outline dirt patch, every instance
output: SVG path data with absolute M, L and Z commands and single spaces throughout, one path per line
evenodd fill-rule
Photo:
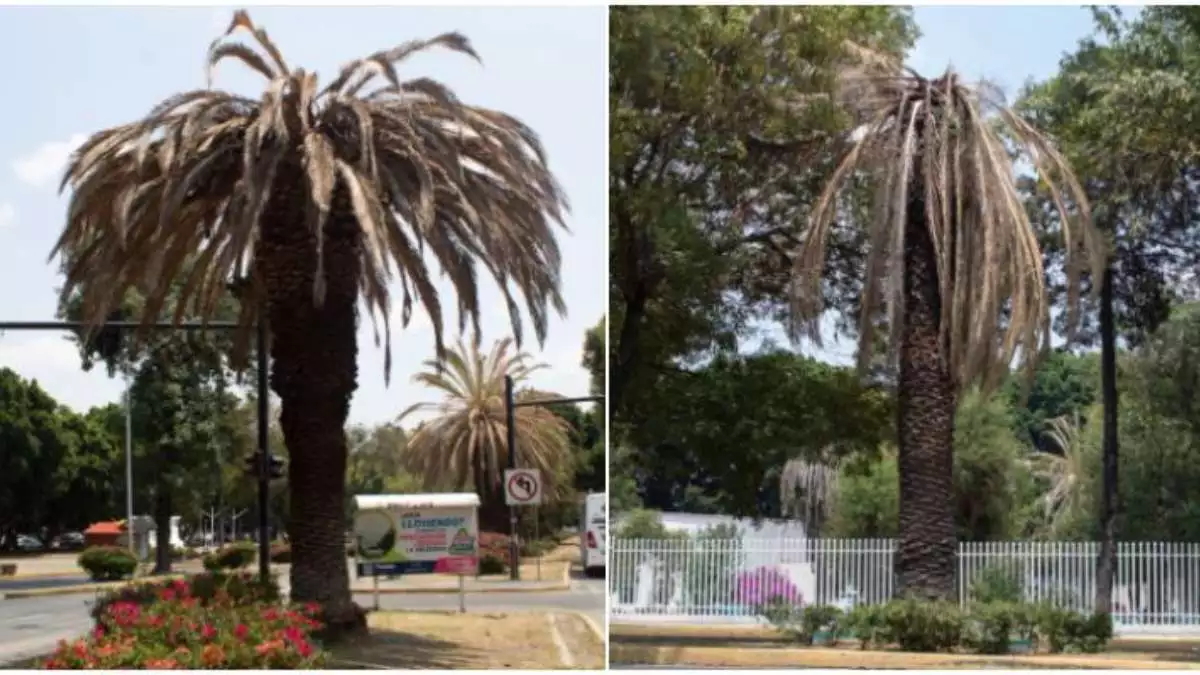
M 368 617 L 372 635 L 335 648 L 335 667 L 398 669 L 463 669 L 480 670 L 503 669 L 541 670 L 563 668 L 558 648 L 551 634 L 548 616 L 543 613 L 503 613 L 403 612 L 375 612 Z M 569 624 L 567 615 L 559 615 L 560 631 Z M 576 667 L 588 667 L 577 657 Z M 568 643 L 578 654 L 581 647 Z

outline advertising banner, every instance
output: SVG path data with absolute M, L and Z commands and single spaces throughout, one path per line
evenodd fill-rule
M 358 572 L 360 576 L 384 576 L 423 573 L 437 573 L 461 575 L 475 575 L 478 562 L 478 530 L 475 506 L 441 505 L 449 500 L 430 500 L 423 504 L 411 497 L 371 508 L 359 508 L 354 520 L 354 530 L 358 551 Z

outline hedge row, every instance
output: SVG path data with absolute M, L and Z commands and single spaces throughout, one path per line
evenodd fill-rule
M 834 645 L 841 639 L 857 638 L 862 649 L 896 646 L 905 651 L 931 652 L 960 650 L 988 654 L 1008 654 L 1015 645 L 1028 645 L 1028 650 L 1055 653 L 1070 651 L 1093 653 L 1102 651 L 1112 637 L 1111 619 L 1105 615 L 1088 615 L 1043 604 L 1012 602 L 975 603 L 964 611 L 957 603 L 912 599 L 901 599 L 878 605 L 859 605 L 848 612 L 826 605 L 799 607 L 787 602 L 772 602 L 759 611 L 778 630 L 804 644 L 812 645 L 819 637 L 824 644 Z

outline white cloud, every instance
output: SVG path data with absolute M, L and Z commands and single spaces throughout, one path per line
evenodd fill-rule
M 8 203 L 0 202 L 0 229 L 6 228 L 12 225 L 15 221 L 16 214 L 15 209 L 12 204 Z
M 18 178 L 23 182 L 34 187 L 43 188 L 58 180 L 72 152 L 86 140 L 85 134 L 76 134 L 64 141 L 54 141 L 43 144 L 31 153 L 13 161 L 12 167 Z

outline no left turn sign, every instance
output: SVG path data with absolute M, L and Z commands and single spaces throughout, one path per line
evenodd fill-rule
M 539 469 L 507 469 L 504 475 L 506 504 L 510 506 L 540 505 L 542 501 L 542 485 Z

